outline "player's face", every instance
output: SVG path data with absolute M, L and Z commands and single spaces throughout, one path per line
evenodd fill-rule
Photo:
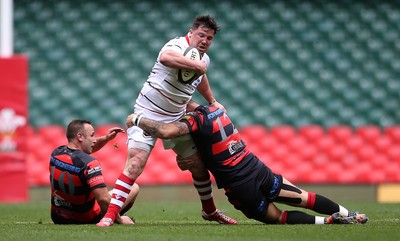
M 85 129 L 83 134 L 82 141 L 81 146 L 82 144 L 82 149 L 85 153 L 89 154 L 93 153 L 92 152 L 93 147 L 96 142 L 96 139 L 94 135 L 95 134 L 93 126 L 88 124 L 85 124 Z
M 202 26 L 194 30 L 192 29 L 189 30 L 190 45 L 197 48 L 201 53 L 203 53 L 207 52 L 208 48 L 210 47 L 213 40 L 214 39 L 215 31 L 206 27 Z

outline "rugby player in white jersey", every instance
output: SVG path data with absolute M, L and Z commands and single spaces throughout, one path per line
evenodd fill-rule
M 188 111 L 194 111 L 191 107 L 191 98 L 196 89 L 209 104 L 225 110 L 224 106 L 217 102 L 214 97 L 207 78 L 206 72 L 210 62 L 210 58 L 206 53 L 219 29 L 218 23 L 208 15 L 196 17 L 191 28 L 186 36 L 173 39 L 166 43 L 160 51 L 156 61 L 147 80 L 139 94 L 133 112 L 152 119 L 169 123 L 178 120 Z M 128 138 L 128 154 L 126 166 L 114 186 L 111 202 L 106 215 L 96 226 L 111 226 L 124 203 L 132 186 L 143 171 L 157 138 L 152 137 L 138 127 L 134 126 L 127 130 Z M 237 222 L 216 208 L 212 194 L 212 187 L 209 173 L 204 166 L 199 165 L 188 170 L 191 171 L 194 185 L 198 192 L 202 205 L 202 216 L 205 220 L 214 221 L 223 224 L 236 224 Z M 164 141 L 164 148 L 171 148 L 183 157 L 187 157 L 197 152 L 194 146 L 187 146 L 184 137 L 180 139 Z M 195 71 L 199 77 L 192 82 L 186 83 L 178 81 L 178 69 L 189 69 Z M 189 46 L 196 47 L 202 55 L 202 59 L 198 61 L 186 58 L 183 53 Z

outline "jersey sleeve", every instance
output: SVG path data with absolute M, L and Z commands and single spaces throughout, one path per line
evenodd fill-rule
M 179 40 L 179 38 L 175 38 L 166 43 L 160 51 L 160 54 L 166 50 L 172 50 L 177 52 L 183 54 L 185 50 L 185 46 L 183 46 L 182 41 Z
M 185 116 L 184 115 L 180 121 L 184 123 L 188 126 L 190 134 L 191 133 L 196 132 L 198 129 L 198 124 L 195 117 L 197 115 L 194 113 L 187 113 Z
M 90 189 L 101 188 L 99 187 L 104 187 L 106 186 L 103 175 L 102 174 L 102 168 L 98 160 L 93 160 L 87 164 L 87 168 L 85 172 L 85 175 L 87 183 L 88 184 Z

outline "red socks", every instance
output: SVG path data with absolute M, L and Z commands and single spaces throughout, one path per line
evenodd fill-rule
M 122 173 L 121 173 L 115 184 L 114 188 L 112 192 L 112 197 L 111 202 L 105 215 L 104 218 L 110 218 L 114 221 L 116 217 L 120 211 L 126 200 L 131 190 L 133 184 L 134 184 L 135 180 L 130 179 L 129 177 Z
M 204 180 L 199 180 L 197 177 L 197 180 L 193 178 L 193 183 L 199 195 L 202 204 L 202 208 L 205 213 L 209 214 L 213 213 L 216 209 L 216 205 L 215 205 L 212 193 L 212 184 L 210 178 L 208 178 Z

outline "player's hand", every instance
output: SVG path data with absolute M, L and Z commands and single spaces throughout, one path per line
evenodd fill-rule
M 124 129 L 118 127 L 114 127 L 110 129 L 109 130 L 106 136 L 107 140 L 111 140 L 115 138 L 118 133 L 123 133 L 125 132 Z
M 136 119 L 137 114 L 133 113 L 129 115 L 128 115 L 126 119 L 126 126 L 129 128 L 133 126 L 134 126 L 134 125 L 132 121 L 135 117 Z
M 176 158 L 176 161 L 179 168 L 183 171 L 188 170 L 194 166 L 195 162 L 195 160 L 194 159 L 190 157 L 186 158 L 185 159 L 178 155 Z
M 195 70 L 197 74 L 197 76 L 201 76 L 205 74 L 207 70 L 207 66 L 205 62 L 200 60 L 201 61 L 196 61 L 196 66 Z
M 216 100 L 215 102 L 211 104 L 211 105 L 220 109 L 224 111 L 224 113 L 228 113 L 227 112 L 224 106 L 218 102 Z

